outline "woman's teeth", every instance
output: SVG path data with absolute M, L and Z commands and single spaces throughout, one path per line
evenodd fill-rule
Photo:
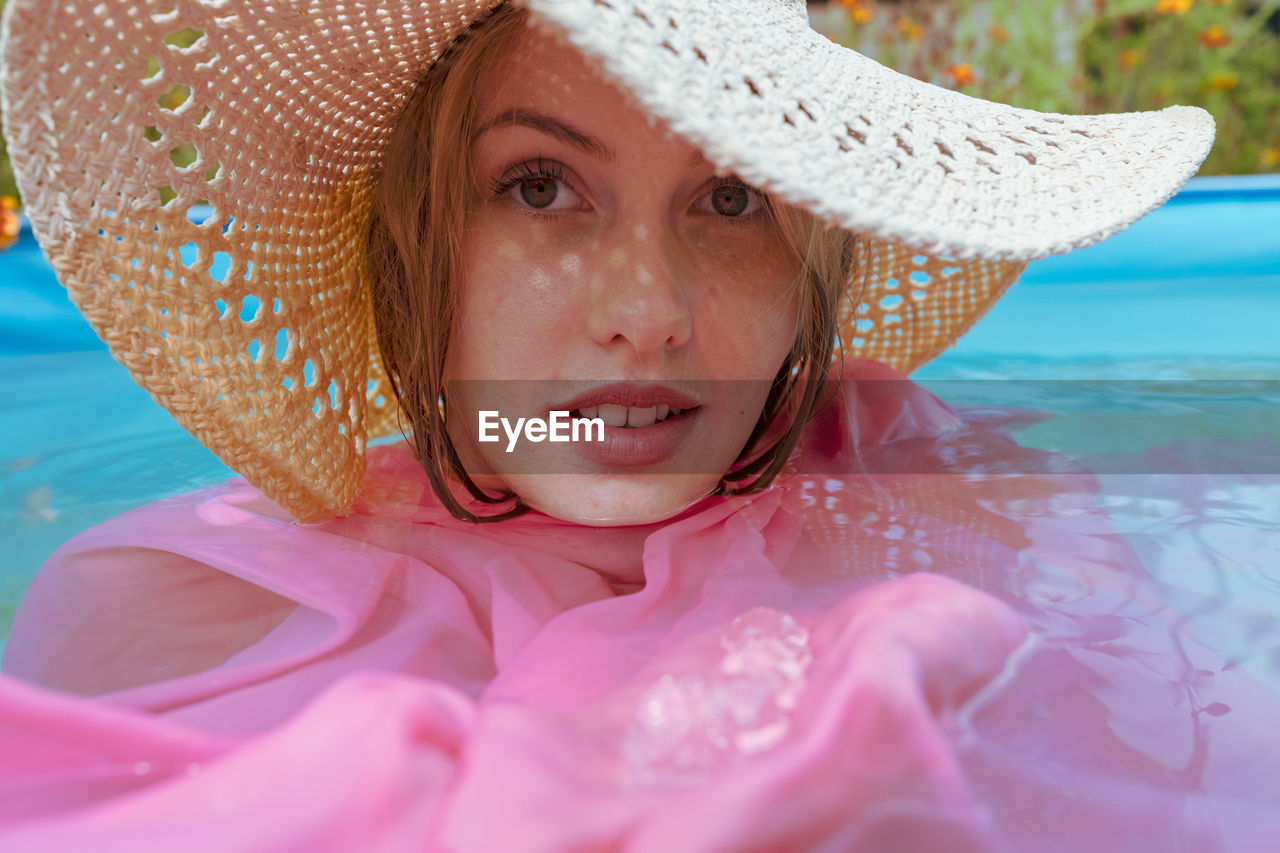
M 608 427 L 644 427 L 665 419 L 674 414 L 680 414 L 683 410 L 671 408 L 668 404 L 661 404 L 654 407 L 639 408 L 610 404 L 604 404 L 597 407 L 586 407 L 576 411 L 579 416 L 586 419 L 601 418 Z

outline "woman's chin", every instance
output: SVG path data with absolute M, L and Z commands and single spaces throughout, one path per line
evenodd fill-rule
M 602 527 L 650 524 L 670 519 L 703 500 L 718 486 L 719 478 L 711 475 L 671 474 L 543 474 L 523 477 L 509 477 L 507 484 L 529 506 L 551 517 L 584 525 Z

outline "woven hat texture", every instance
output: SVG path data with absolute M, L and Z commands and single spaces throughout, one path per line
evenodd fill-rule
M 34 233 L 70 296 L 135 380 L 224 461 L 302 521 L 322 520 L 349 508 L 360 485 L 366 440 L 398 431 L 395 403 L 376 346 L 363 254 L 380 157 L 401 107 L 425 70 L 466 26 L 498 5 L 495 1 L 211 0 L 10 0 L 5 10 L 2 90 L 6 139 Z M 848 351 L 908 372 L 952 343 L 1011 285 L 1028 260 L 1098 242 L 1163 203 L 1194 173 L 1213 139 L 1212 119 L 1196 107 L 1092 117 L 1041 114 L 975 99 L 902 76 L 810 30 L 802 2 L 786 0 L 525 0 L 535 19 L 553 27 L 717 165 L 864 238 L 840 317 L 841 341 Z M 189 214 L 196 203 L 210 204 L 213 213 L 198 223 Z

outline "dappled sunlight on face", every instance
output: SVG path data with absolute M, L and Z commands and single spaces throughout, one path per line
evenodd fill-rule
M 477 90 L 477 135 L 471 147 L 472 192 L 468 206 L 456 328 L 449 350 L 447 411 L 450 434 L 468 469 L 482 485 L 511 488 L 528 504 L 556 516 L 590 523 L 615 524 L 665 519 L 711 492 L 740 455 L 797 335 L 799 265 L 787 251 L 760 193 L 706 161 L 699 150 L 645 115 L 571 47 L 533 28 L 520 36 L 518 48 L 484 73 Z M 511 420 L 548 417 L 559 406 L 568 404 L 576 417 L 611 416 L 602 442 L 518 441 L 480 442 L 479 412 L 491 411 Z

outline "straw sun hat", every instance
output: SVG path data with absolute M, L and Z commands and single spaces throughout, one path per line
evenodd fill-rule
M 395 403 L 377 349 L 362 258 L 374 177 L 399 108 L 429 65 L 463 29 L 498 5 L 494 0 L 9 0 L 5 13 L 3 104 L 7 141 L 35 235 L 73 300 L 135 379 L 209 448 L 302 521 L 321 520 L 351 506 L 362 474 L 366 440 L 396 431 Z M 1213 120 L 1196 107 L 1094 117 L 1044 114 L 983 101 L 904 77 L 812 31 L 800 0 L 524 0 L 535 18 L 551 25 L 716 164 L 775 195 L 868 238 L 839 317 L 848 350 L 908 372 L 952 343 L 1007 289 L 1028 260 L 1100 242 L 1163 203 L 1194 173 L 1213 140 Z M 212 214 L 199 225 L 187 217 L 198 199 L 212 205 Z

